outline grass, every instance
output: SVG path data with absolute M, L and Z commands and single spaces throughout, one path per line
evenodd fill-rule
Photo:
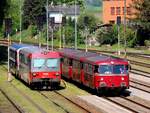
M 10 98 L 14 101 L 26 112 L 33 113 L 37 113 L 39 112 L 36 107 L 35 107 L 23 96 L 14 89 L 11 84 L 12 84 L 18 89 L 22 92 L 23 92 L 32 100 L 36 103 L 43 109 L 48 113 L 62 113 L 64 112 L 61 108 L 57 106 L 52 102 L 51 102 L 47 99 L 42 96 L 36 90 L 32 90 L 24 84 L 18 80 L 14 78 L 13 77 L 13 81 L 10 83 L 11 82 L 7 82 L 7 72 L 2 66 L 8 67 L 5 65 L 1 65 L 0 68 L 0 74 L 1 72 L 0 81 L 0 89 L 2 89 L 7 95 L 8 93 L 9 98 Z M 66 89 L 58 90 L 61 92 L 68 95 L 68 97 L 73 97 L 77 95 L 87 95 L 89 94 L 85 91 L 72 84 L 68 83 L 67 82 L 67 87 Z M 71 109 L 63 105 L 67 104 L 66 103 L 62 103 L 66 101 L 62 101 L 59 103 L 59 98 L 56 102 L 60 104 L 61 105 L 65 108 L 69 110 L 71 110 Z M 48 94 L 50 93 L 49 91 L 44 91 Z M 72 112 L 75 108 L 77 107 L 73 108 L 72 107 Z M 62 86 L 64 85 L 62 84 L 61 84 Z M 74 110 L 77 111 L 79 110 Z
M 7 83 L 7 74 L 6 70 L 4 70 L 0 65 L 0 74 L 1 72 L 0 81 L 0 89 L 2 89 L 9 97 L 10 98 L 14 101 L 15 101 L 15 103 L 19 104 L 20 107 L 23 108 L 24 111 L 30 113 L 39 113 L 38 109 L 31 104 L 27 99 L 17 92 L 15 90 L 11 85 L 8 81 Z M 31 90 L 21 82 L 16 79 L 13 79 L 13 81 L 11 83 L 15 85 L 16 87 L 27 95 L 36 103 L 44 109 L 47 113 L 52 112 L 50 113 L 55 113 L 59 112 L 60 113 L 62 112 L 60 108 L 56 107 L 53 103 L 51 103 L 43 97 L 36 91 Z

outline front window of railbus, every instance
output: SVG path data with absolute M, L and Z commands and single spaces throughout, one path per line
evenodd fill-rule
M 98 73 L 104 75 L 118 74 L 116 75 L 120 74 L 118 75 L 124 74 L 128 74 L 128 66 L 127 65 L 117 64 L 119 65 L 116 64 L 114 65 L 100 65 L 98 68 Z
M 49 59 L 41 58 L 34 58 L 32 61 L 32 70 L 35 71 L 59 71 L 60 69 L 60 59 L 56 58 L 47 58 Z

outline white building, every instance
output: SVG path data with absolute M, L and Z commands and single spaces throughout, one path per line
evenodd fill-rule
M 48 16 L 49 18 L 54 17 L 55 21 L 55 24 L 61 24 L 62 22 L 62 17 L 65 16 L 67 18 L 71 17 L 73 20 L 75 17 L 78 18 L 80 12 L 80 8 L 79 5 L 75 5 L 77 6 L 73 5 L 69 6 L 64 5 L 60 5 L 54 6 L 52 5 L 48 7 Z

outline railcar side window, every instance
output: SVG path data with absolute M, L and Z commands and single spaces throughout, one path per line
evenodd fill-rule
M 26 58 L 24 54 L 20 53 L 19 58 L 21 62 L 21 63 L 28 64 L 28 60 L 27 56 Z
M 11 57 L 15 59 L 16 59 L 16 52 L 12 50 L 10 50 L 10 57 Z

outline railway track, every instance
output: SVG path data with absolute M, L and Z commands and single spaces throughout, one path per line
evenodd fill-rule
M 76 103 L 73 101 L 68 97 L 62 94 L 57 91 L 52 91 L 50 95 L 49 93 L 51 92 L 44 92 L 44 94 L 41 90 L 39 93 L 44 97 L 49 100 L 49 101 L 53 103 L 57 106 L 61 108 L 63 111 L 67 113 L 73 112 L 75 112 L 71 110 L 73 109 L 66 108 L 67 106 L 63 106 L 61 102 L 60 101 L 66 102 L 64 103 L 66 104 L 70 104 L 68 106 L 74 106 L 71 108 L 77 109 L 75 110 L 79 109 L 80 112 L 85 113 L 90 113 L 90 111 L 89 111 L 83 107 L 79 105 L 77 104 L 79 103 Z M 54 100 L 54 97 L 53 99 L 51 95 L 55 96 L 54 95 L 58 98 L 56 99 L 61 98 L 58 102 L 58 100 Z
M 130 98 L 122 96 L 120 97 L 104 97 L 105 99 L 114 103 L 126 109 L 135 113 L 149 113 L 150 111 L 150 106 L 143 104 L 145 103 L 141 103 L 141 101 L 137 100 L 134 99 L 136 98 Z
M 136 89 L 138 89 L 144 92 L 149 93 L 150 93 L 150 86 L 143 83 L 131 80 L 130 81 L 130 86 Z
M 17 88 L 16 87 L 15 85 L 11 84 L 11 87 L 12 85 L 14 89 L 20 94 L 24 97 L 26 98 L 24 99 L 26 99 L 35 107 L 40 111 L 38 112 L 45 113 L 47 112 L 42 108 L 35 102 L 28 96 L 23 92 Z
M 147 61 L 150 57 L 150 55 L 148 54 L 133 53 L 132 53 L 127 53 L 128 55 L 141 58 L 145 58 Z M 101 51 L 97 50 L 89 49 L 89 51 L 98 53 L 99 55 L 99 53 L 109 56 L 114 56 L 111 54 L 113 54 L 117 53 L 113 51 Z M 131 63 L 132 64 L 141 66 L 145 67 L 150 68 L 150 64 L 146 63 L 139 62 L 128 59 Z M 3 45 L 7 46 L 8 44 L 8 40 L 0 40 L 0 44 Z M 33 45 L 39 45 L 37 43 L 33 43 Z M 46 45 L 43 45 L 43 47 L 46 47 Z M 59 48 L 57 46 L 54 48 Z M 19 42 L 17 41 L 12 41 L 15 42 Z M 84 49 L 80 49 L 78 50 L 82 50 Z M 110 54 L 112 55 L 107 55 Z
M 0 92 L 5 96 L 3 97 L 7 97 L 6 98 L 12 105 L 16 111 L 16 112 L 21 113 L 25 113 L 25 111 L 19 106 L 18 105 L 17 103 L 16 103 L 8 97 L 6 93 L 0 89 Z
M 11 83 L 10 82 L 11 85 L 14 89 L 14 91 L 20 94 L 27 100 L 36 108 L 37 108 L 39 112 L 44 113 L 46 113 L 46 111 L 42 108 L 35 102 L 27 95 L 16 87 L 16 86 Z M 4 70 L 7 71 L 7 68 L 4 66 L 0 66 L 3 67 Z M 21 113 L 24 113 L 22 111 L 21 109 Z M 5 93 L 4 92 L 4 94 L 5 94 Z M 7 95 L 6 94 L 6 96 L 7 96 Z M 14 104 L 15 106 L 15 103 Z M 17 107 L 18 107 L 18 106 L 17 105 Z
M 132 69 L 130 72 L 134 74 L 137 74 L 145 77 L 150 78 L 150 73 L 148 72 L 143 71 L 138 69 Z

